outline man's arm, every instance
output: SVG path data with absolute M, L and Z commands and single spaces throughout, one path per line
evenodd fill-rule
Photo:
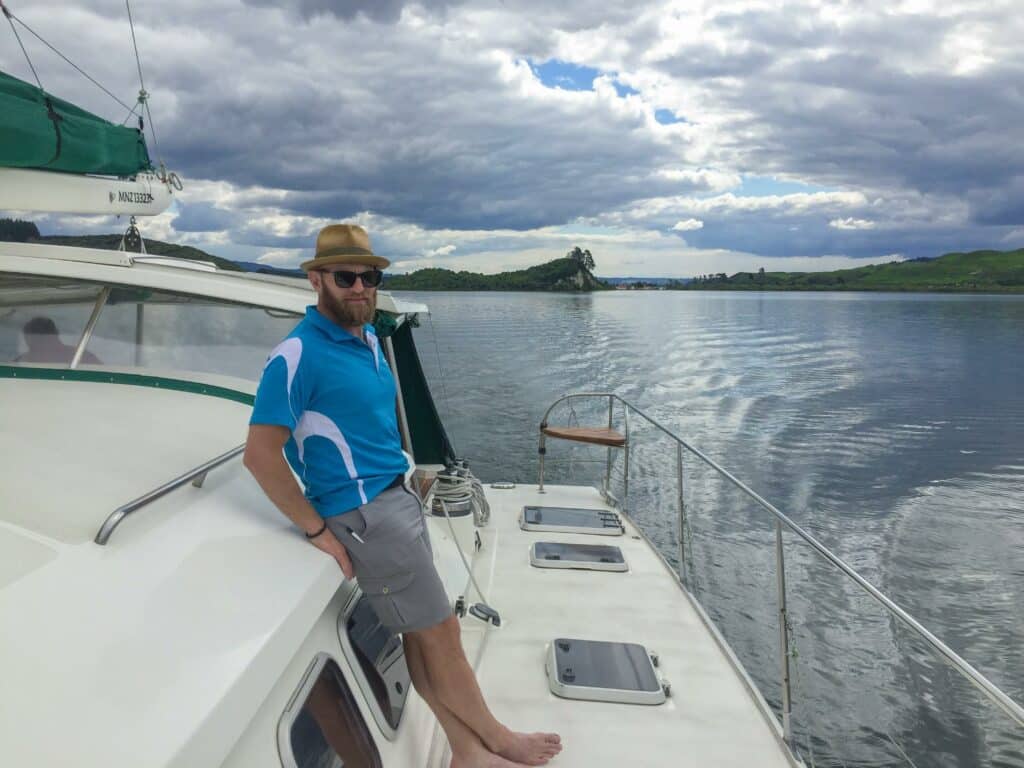
M 283 455 L 283 447 L 291 434 L 287 427 L 275 425 L 253 424 L 249 429 L 243 461 L 268 497 L 290 520 L 307 534 L 317 533 L 323 527 L 324 521 L 304 496 Z M 346 549 L 328 528 L 310 540 L 316 547 L 335 558 L 347 579 L 353 578 L 354 572 Z

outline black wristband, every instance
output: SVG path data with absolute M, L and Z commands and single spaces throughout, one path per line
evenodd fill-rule
M 321 528 L 314 533 L 305 533 L 305 537 L 309 540 L 311 540 L 319 536 L 324 533 L 327 528 L 327 524 L 325 519 Z

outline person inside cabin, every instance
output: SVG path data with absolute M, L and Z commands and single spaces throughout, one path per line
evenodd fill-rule
M 373 252 L 366 231 L 357 225 L 338 224 L 325 227 L 318 235 L 314 257 L 301 265 L 318 297 L 296 328 L 270 353 L 257 390 L 244 456 L 244 463 L 272 502 L 305 533 L 307 540 L 336 561 L 345 579 L 356 579 L 382 624 L 403 638 L 406 660 L 414 687 L 436 715 L 450 742 L 454 768 L 507 768 L 545 764 L 563 748 L 557 733 L 517 733 L 498 721 L 489 710 L 461 644 L 460 626 L 436 569 L 420 500 L 404 485 L 409 462 L 403 452 L 396 412 L 396 385 L 373 326 L 378 288 L 389 261 Z M 311 700 L 312 714 L 319 723 L 328 719 Z M 305 483 L 304 493 L 295 480 L 292 469 Z
M 27 351 L 16 358 L 14 362 L 39 363 L 54 363 L 67 364 L 73 360 L 76 347 L 64 344 L 61 340 L 57 325 L 51 318 L 44 316 L 37 316 L 28 321 L 22 328 L 23 336 Z M 80 362 L 86 364 L 101 364 L 100 360 L 91 352 L 85 350 Z

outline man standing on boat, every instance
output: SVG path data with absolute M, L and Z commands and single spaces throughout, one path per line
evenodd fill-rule
M 372 325 L 376 307 L 376 289 L 389 262 L 371 251 L 368 235 L 360 226 L 342 224 L 325 227 L 317 238 L 315 257 L 301 265 L 319 299 L 289 336 L 271 352 L 257 392 L 244 461 L 272 502 L 303 531 L 310 542 L 337 561 L 346 579 L 356 578 L 382 623 L 395 633 L 402 633 L 407 664 L 417 692 L 433 710 L 449 738 L 455 768 L 542 765 L 562 749 L 556 734 L 514 732 L 493 718 L 461 646 L 460 626 L 435 568 L 420 501 L 403 486 L 408 462 L 402 451 L 396 413 L 396 386 Z M 305 483 L 305 494 L 295 480 L 289 465 Z

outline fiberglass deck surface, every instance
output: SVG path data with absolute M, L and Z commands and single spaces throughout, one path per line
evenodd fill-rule
M 502 627 L 488 633 L 478 667 L 481 686 L 495 715 L 517 730 L 554 730 L 561 734 L 565 750 L 550 764 L 555 768 L 606 766 L 705 766 L 709 768 L 792 765 L 783 747 L 744 683 L 688 599 L 628 520 L 623 537 L 521 531 L 517 519 L 523 505 L 607 508 L 594 488 L 552 486 L 542 495 L 530 484 L 510 490 L 486 489 L 492 509 L 490 525 L 480 531 L 485 544 L 474 569 L 490 604 L 501 613 Z M 660 656 L 660 672 L 672 685 L 670 700 L 657 707 L 560 699 L 549 692 L 543 666 L 547 644 L 557 637 L 642 643 Z M 529 546 L 536 541 L 609 544 L 620 546 L 631 570 L 625 573 L 533 568 L 530 564 Z

